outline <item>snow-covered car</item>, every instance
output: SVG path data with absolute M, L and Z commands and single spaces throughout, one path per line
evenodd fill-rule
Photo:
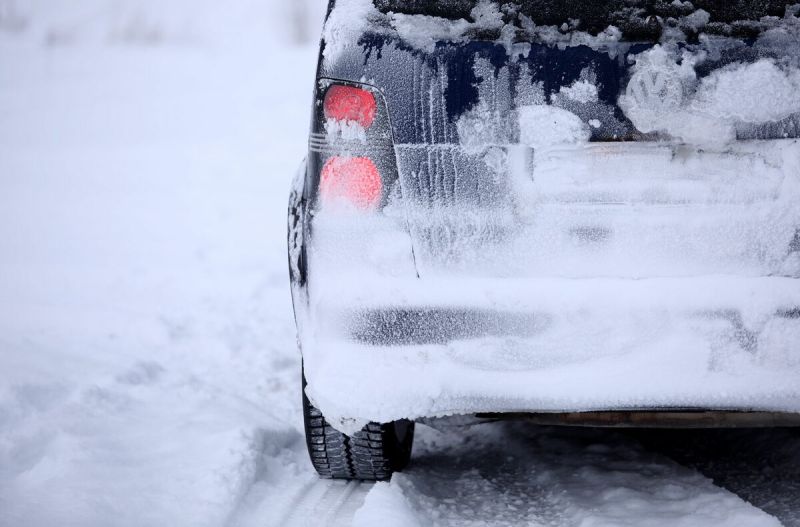
M 609 426 L 782 426 L 800 423 L 800 11 L 782 0 L 698 1 L 427 0 L 337 0 L 330 4 L 321 42 L 307 161 L 295 179 L 289 210 L 289 260 L 295 315 L 304 364 L 303 395 L 307 441 L 312 462 L 321 475 L 334 478 L 385 479 L 408 463 L 416 420 L 452 415 L 525 416 L 541 423 Z

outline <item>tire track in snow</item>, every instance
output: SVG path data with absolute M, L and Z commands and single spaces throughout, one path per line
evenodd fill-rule
M 324 480 L 320 479 L 314 482 L 299 493 L 281 517 L 277 518 L 274 524 L 268 521 L 267 525 L 291 527 L 304 527 L 319 526 L 332 527 L 347 526 L 351 524 L 354 513 L 360 507 L 372 485 L 368 483 Z
M 483 433 L 487 430 L 483 426 L 471 427 L 458 427 L 437 431 L 420 426 L 416 453 L 408 470 L 395 476 L 393 483 L 400 489 L 419 518 L 419 525 L 463 526 L 478 525 L 523 525 L 540 526 L 564 524 L 559 505 L 548 490 L 533 481 L 518 481 L 520 464 L 533 459 L 536 453 L 528 452 L 522 457 L 505 449 L 503 437 L 491 438 Z M 495 428 L 498 424 L 492 423 L 489 427 Z
M 276 488 L 258 489 L 258 484 L 242 505 L 235 510 L 226 525 L 232 527 L 342 527 L 351 525 L 356 511 L 362 504 L 373 484 L 354 481 L 349 482 L 318 479 L 315 473 L 298 486 L 297 480 L 286 480 L 285 492 L 276 492 Z

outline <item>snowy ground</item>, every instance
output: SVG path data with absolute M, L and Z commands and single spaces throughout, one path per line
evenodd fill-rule
M 596 432 L 571 433 L 508 423 L 421 428 L 411 468 L 388 484 L 366 485 L 319 481 L 306 461 L 299 407 L 299 372 L 287 280 L 284 225 L 289 181 L 305 150 L 315 46 L 278 44 L 298 40 L 283 2 L 85 0 L 79 8 L 64 0 L 0 1 L 0 526 L 66 526 L 371 525 L 376 518 L 389 525 L 779 525 L 800 525 L 800 439 L 783 432 L 662 436 Z

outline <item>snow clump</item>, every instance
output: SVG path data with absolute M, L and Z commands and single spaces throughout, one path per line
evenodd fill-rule
M 518 115 L 520 134 L 520 142 L 535 149 L 559 144 L 578 144 L 588 141 L 590 134 L 587 126 L 578 116 L 564 109 L 543 105 L 532 105 L 519 108 Z

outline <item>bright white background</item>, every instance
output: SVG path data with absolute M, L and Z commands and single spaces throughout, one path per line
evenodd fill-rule
M 291 178 L 304 155 L 323 2 L 171 0 L 0 0 L 0 526 L 222 525 L 257 480 L 266 487 L 284 479 L 312 477 L 303 453 L 299 407 L 299 368 L 288 288 L 285 242 L 286 203 Z

